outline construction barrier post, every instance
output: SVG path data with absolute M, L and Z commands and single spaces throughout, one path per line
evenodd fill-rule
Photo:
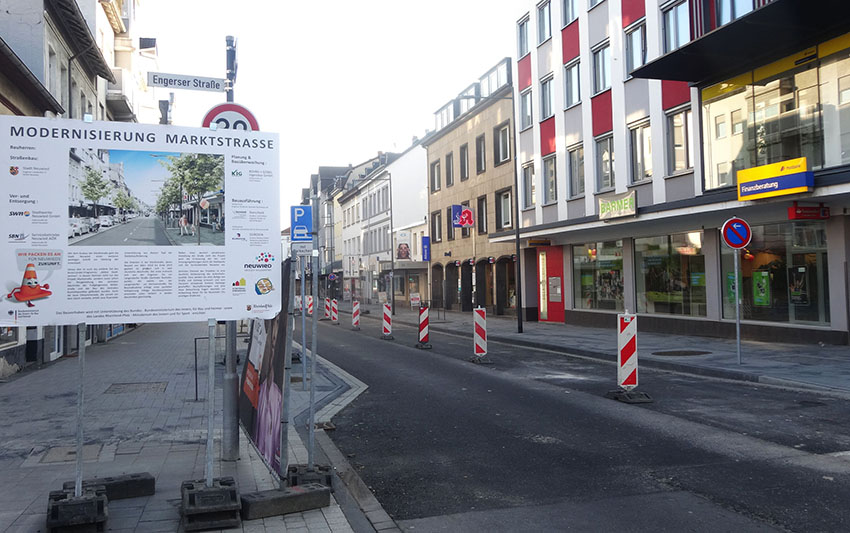
M 331 320 L 332 324 L 337 325 L 339 324 L 338 311 L 338 300 L 334 298 L 331 302 Z
M 429 341 L 429 308 L 423 304 L 419 309 L 419 340 L 415 347 L 422 349 L 431 349 L 432 347 Z
M 607 393 L 606 396 L 627 403 L 647 403 L 652 401 L 648 394 L 634 390 L 638 384 L 637 322 L 637 316 L 627 312 L 617 315 L 618 335 L 617 382 L 620 389 Z
M 392 334 L 392 308 L 390 304 L 383 304 L 383 317 L 382 332 L 381 339 L 386 340 L 393 340 L 394 338 Z
M 360 302 L 355 300 L 352 305 L 352 330 L 360 330 Z
M 324 303 L 324 315 L 321 320 L 329 320 L 331 317 L 331 307 L 330 298 L 325 298 Z
M 308 315 L 312 316 L 314 311 L 314 299 L 312 295 L 307 295 L 307 307 Z

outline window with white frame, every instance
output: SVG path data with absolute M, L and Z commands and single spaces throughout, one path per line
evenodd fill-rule
M 454 184 L 453 163 L 453 153 L 451 152 L 446 155 L 445 160 L 445 176 L 446 186 L 450 187 Z
M 528 36 L 529 18 L 527 17 L 518 23 L 518 57 L 521 58 L 528 54 L 529 50 Z
M 496 208 L 496 224 L 498 229 L 503 229 L 511 227 L 511 212 L 511 193 L 510 188 L 495 192 Z
M 576 0 L 562 0 L 562 5 L 563 25 L 565 26 L 569 24 L 577 18 L 576 5 Z
M 690 22 L 688 9 L 689 5 L 686 0 L 667 9 L 663 13 L 663 27 L 664 53 L 670 52 L 679 48 L 690 41 Z
M 726 118 L 725 113 L 714 117 L 715 139 L 721 139 L 726 138 L 727 134 L 726 127 Z
M 753 0 L 716 0 L 716 17 L 718 26 L 726 24 L 750 12 L 754 9 Z
M 574 197 L 584 194 L 585 190 L 584 157 L 583 143 L 568 149 L 570 182 L 570 194 Z
M 614 153 L 613 138 L 610 134 L 596 140 L 596 161 L 597 191 L 603 191 L 614 187 Z
M 535 185 L 534 167 L 533 162 L 522 166 L 523 203 L 523 207 L 526 209 L 533 207 L 536 202 L 535 193 L 536 183 Z
M 442 241 L 442 219 L 440 211 L 436 211 L 431 213 L 431 235 L 434 242 L 438 242 Z
M 441 189 L 440 162 L 438 161 L 433 161 L 430 166 L 430 170 L 431 192 L 435 192 Z
M 476 212 L 478 234 L 486 234 L 488 230 L 487 227 L 487 205 L 486 196 L 480 196 L 477 200 L 477 214 Z
M 556 165 L 556 157 L 554 154 L 542 160 L 543 170 L 542 182 L 543 188 L 543 203 L 544 205 L 552 203 L 557 200 L 557 188 Z
M 606 42 L 603 46 L 593 51 L 593 84 L 594 94 L 605 91 L 611 87 L 611 75 L 610 68 L 611 60 L 610 45 Z
M 580 65 L 578 61 L 565 66 L 565 75 L 564 79 L 565 95 L 565 108 L 568 108 L 580 102 Z
M 541 44 L 551 37 L 550 5 L 549 0 L 537 6 L 538 34 L 538 44 Z
M 486 169 L 486 150 L 485 135 L 483 134 L 476 138 L 476 169 L 478 174 L 483 173 Z
M 468 152 L 468 144 L 462 144 L 459 150 L 460 159 L 459 163 L 460 167 L 460 181 L 466 181 L 469 177 Z
M 532 126 L 532 94 L 530 89 L 521 94 L 520 101 L 521 99 L 520 108 L 520 117 L 521 131 Z
M 644 181 L 652 178 L 652 157 L 650 127 L 648 121 L 629 128 L 630 130 L 631 179 L 633 183 Z
M 494 134 L 495 164 L 497 165 L 507 162 L 510 158 L 510 133 L 509 124 L 505 124 L 496 128 L 495 129 Z
M 645 64 L 647 56 L 646 45 L 646 27 L 645 23 L 642 23 L 630 29 L 625 35 L 626 45 L 626 70 L 629 75 L 635 69 Z
M 693 130 L 692 121 L 692 113 L 690 107 L 673 112 L 667 116 L 668 152 L 669 156 L 668 161 L 669 173 L 674 173 L 684 171 L 693 166 L 693 155 L 691 134 Z
M 540 119 L 541 121 L 545 120 L 553 115 L 552 96 L 551 92 L 552 86 L 552 78 L 550 77 L 540 82 Z

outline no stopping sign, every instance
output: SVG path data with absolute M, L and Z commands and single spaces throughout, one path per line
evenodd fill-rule
M 223 129 L 230 129 L 250 131 L 259 131 L 259 127 L 256 119 L 252 113 L 245 107 L 237 104 L 229 103 L 217 105 L 208 111 L 203 120 L 202 127 L 208 128 L 212 123 L 216 123 L 218 128 Z

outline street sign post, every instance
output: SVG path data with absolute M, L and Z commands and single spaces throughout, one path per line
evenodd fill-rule
M 752 236 L 752 232 L 750 227 L 745 220 L 734 217 L 727 220 L 723 225 L 721 229 L 721 233 L 725 244 L 733 250 L 734 264 L 734 284 L 736 327 L 736 340 L 738 364 L 742 365 L 740 322 L 740 283 L 739 250 L 743 249 L 750 243 Z

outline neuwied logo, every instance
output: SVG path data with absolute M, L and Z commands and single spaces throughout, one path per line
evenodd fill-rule
M 271 253 L 265 252 L 261 252 L 255 259 L 256 263 L 247 263 L 242 266 L 247 269 L 272 269 L 275 258 Z

